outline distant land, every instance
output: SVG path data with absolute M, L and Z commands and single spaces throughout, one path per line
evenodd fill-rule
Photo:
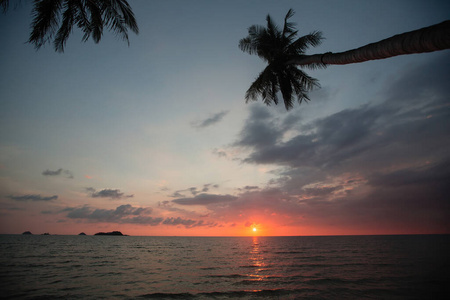
M 100 232 L 93 234 L 96 235 L 100 235 L 117 236 L 129 236 L 127 235 L 122 234 L 122 232 L 118 231 L 113 231 L 111 232 Z M 21 234 L 23 235 L 32 235 L 34 234 L 30 231 L 26 231 Z M 82 232 L 77 235 L 85 236 L 87 234 L 83 232 Z M 50 235 L 50 234 L 46 232 L 40 235 Z
M 99 232 L 94 235 L 106 235 L 121 236 L 125 236 L 119 231 L 114 231 L 110 232 Z

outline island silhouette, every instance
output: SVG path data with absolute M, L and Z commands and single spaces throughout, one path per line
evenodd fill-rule
M 105 235 L 120 236 L 126 236 L 119 231 L 113 231 L 111 232 L 100 232 L 93 234 L 96 235 Z
M 93 234 L 95 235 L 99 235 L 116 236 L 128 236 L 119 231 L 114 231 L 110 232 L 100 232 Z M 34 234 L 30 231 L 26 231 L 21 234 L 23 235 L 32 235 Z M 50 235 L 50 233 L 46 232 L 42 234 L 40 235 Z M 82 232 L 77 235 L 86 235 L 86 233 Z

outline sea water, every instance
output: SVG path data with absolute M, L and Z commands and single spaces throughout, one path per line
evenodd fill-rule
M 0 297 L 11 299 L 129 299 L 137 298 L 150 299 L 450 299 L 450 235 L 344 236 L 314 237 L 144 237 L 122 236 L 70 236 L 0 235 Z

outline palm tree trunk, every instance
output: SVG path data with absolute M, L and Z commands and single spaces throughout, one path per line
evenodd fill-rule
M 438 50 L 450 49 L 450 21 L 447 21 L 428 27 L 417 30 L 396 35 L 378 42 L 369 44 L 359 48 L 339 53 L 328 52 L 323 54 L 307 55 L 290 60 L 287 64 L 303 65 L 314 64 L 329 64 L 340 65 L 363 62 L 367 61 L 387 58 L 399 55 L 439 51 Z

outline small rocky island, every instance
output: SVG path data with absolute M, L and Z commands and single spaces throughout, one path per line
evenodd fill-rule
M 33 234 L 29 231 L 26 231 L 21 234 L 25 235 L 31 235 Z
M 111 232 L 99 232 L 94 234 L 97 235 L 105 235 L 120 236 L 126 236 L 119 231 L 113 231 Z
M 87 235 L 83 232 L 82 232 L 77 235 Z

